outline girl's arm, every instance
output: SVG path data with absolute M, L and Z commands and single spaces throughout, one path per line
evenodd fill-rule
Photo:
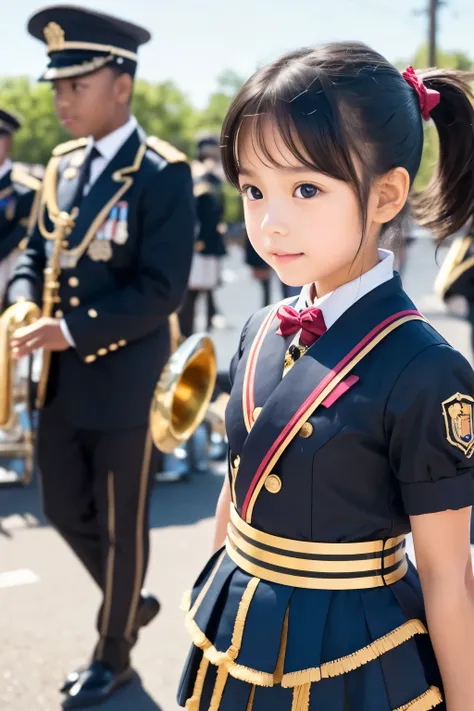
M 469 541 L 470 533 L 471 507 L 455 511 L 451 510 L 411 517 L 418 569 L 422 585 L 430 634 L 442 676 L 448 711 L 474 711 L 474 582 Z
M 226 477 L 218 500 L 216 512 L 216 521 L 214 541 L 214 551 L 217 551 L 224 543 L 227 533 L 227 528 L 230 518 L 231 493 L 229 479 Z

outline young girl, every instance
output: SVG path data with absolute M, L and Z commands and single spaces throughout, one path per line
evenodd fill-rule
M 230 475 L 217 506 L 216 553 L 198 579 L 192 593 L 186 622 L 194 643 L 180 683 L 179 702 L 191 711 L 423 711 L 433 708 L 474 711 L 474 588 L 469 541 L 470 510 L 474 500 L 474 375 L 469 365 L 416 310 L 393 271 L 393 254 L 377 249 L 381 232 L 400 214 L 418 170 L 423 148 L 422 118 L 434 120 L 440 137 L 440 161 L 432 184 L 414 203 L 414 215 L 441 239 L 461 227 L 474 208 L 474 118 L 467 85 L 456 72 L 430 71 L 417 76 L 411 67 L 401 74 L 379 54 L 354 42 L 297 51 L 258 71 L 243 87 L 230 109 L 223 128 L 223 158 L 227 176 L 243 195 L 248 234 L 258 253 L 291 285 L 306 283 L 299 298 L 257 313 L 246 323 L 231 371 L 233 388 L 226 415 L 230 452 Z M 405 553 L 405 535 L 413 531 L 420 579 Z

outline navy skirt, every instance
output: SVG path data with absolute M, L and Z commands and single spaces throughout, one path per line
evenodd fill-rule
M 240 569 L 224 551 L 219 551 L 211 559 L 197 580 L 187 605 L 186 624 L 193 643 L 181 678 L 177 702 L 191 711 L 427 711 L 434 708 L 445 711 L 438 668 L 427 632 L 422 595 L 417 573 L 411 564 L 406 575 L 394 585 L 365 590 L 309 590 L 272 583 L 253 577 Z

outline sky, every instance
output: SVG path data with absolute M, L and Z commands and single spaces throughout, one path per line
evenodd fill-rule
M 218 74 L 230 68 L 246 79 L 260 65 L 289 50 L 333 40 L 357 40 L 364 41 L 393 61 L 411 57 L 427 35 L 427 16 L 414 14 L 427 5 L 427 0 L 82 0 L 70 0 L 67 4 L 84 6 L 117 15 L 147 27 L 153 34 L 153 40 L 141 49 L 138 77 L 157 82 L 173 80 L 197 106 L 203 107 L 208 97 L 215 89 Z M 12 0 L 0 26 L 0 76 L 38 76 L 46 62 L 45 45 L 29 36 L 25 28 L 27 19 L 44 5 L 36 0 Z M 447 0 L 447 6 L 440 11 L 439 46 L 445 50 L 462 50 L 473 56 L 474 1 L 470 0 Z

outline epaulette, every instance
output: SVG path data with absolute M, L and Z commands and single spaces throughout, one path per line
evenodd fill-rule
M 210 182 L 206 181 L 200 181 L 195 184 L 193 189 L 194 197 L 196 198 L 200 197 L 205 194 L 209 194 L 212 193 L 212 186 Z
M 147 146 L 161 156 L 169 163 L 188 162 L 187 156 L 169 143 L 154 136 L 150 136 L 147 140 Z
M 17 166 L 12 169 L 11 178 L 12 182 L 17 183 L 31 190 L 36 191 L 40 189 L 41 185 L 41 181 L 25 171 L 18 168 Z
M 82 138 L 78 139 L 75 139 L 59 145 L 54 148 L 52 153 L 53 157 L 58 157 L 66 154 L 80 148 L 87 146 L 88 142 L 88 138 Z

